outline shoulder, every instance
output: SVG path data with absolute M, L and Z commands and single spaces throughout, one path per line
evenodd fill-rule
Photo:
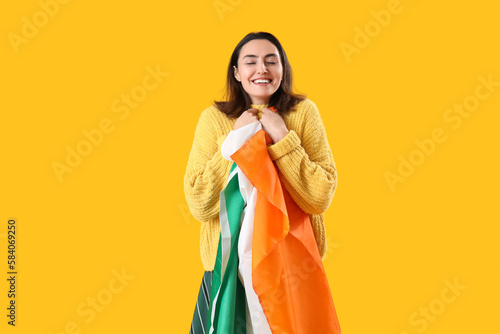
M 295 107 L 297 109 L 292 113 L 296 113 L 297 118 L 303 125 L 308 124 L 322 122 L 322 118 L 319 110 L 315 102 L 307 98 L 298 103 Z
M 296 104 L 297 120 L 300 124 L 301 132 L 303 136 L 319 136 L 326 131 L 322 116 L 316 103 L 311 100 L 307 98 Z
M 204 109 L 201 113 L 200 118 L 207 119 L 214 121 L 220 120 L 228 117 L 216 107 L 216 106 L 212 104 Z
M 213 124 L 216 117 L 218 117 L 218 114 L 223 114 L 213 105 L 211 105 L 203 109 L 199 115 L 198 124 Z
M 200 116 L 205 117 L 207 117 L 212 118 L 217 112 L 221 112 L 213 105 L 211 105 L 202 110 L 202 111 Z
M 210 105 L 201 111 L 199 118 L 197 127 L 204 130 L 201 131 L 209 131 L 211 135 L 220 137 L 225 134 L 230 132 L 234 124 L 230 122 L 230 121 L 226 114 L 221 111 L 214 105 Z

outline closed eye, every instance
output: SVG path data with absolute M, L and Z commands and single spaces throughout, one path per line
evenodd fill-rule
M 266 64 L 270 64 L 273 65 L 277 63 L 275 62 L 269 62 Z M 246 63 L 246 65 L 252 65 L 257 63 Z

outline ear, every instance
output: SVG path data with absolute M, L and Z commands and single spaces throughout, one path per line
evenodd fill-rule
M 240 81 L 239 73 L 238 72 L 238 68 L 237 70 L 236 66 L 233 65 L 234 73 L 234 75 L 237 81 Z

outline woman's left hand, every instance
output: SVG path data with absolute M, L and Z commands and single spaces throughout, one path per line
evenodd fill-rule
M 262 115 L 260 119 L 263 129 L 269 136 L 273 141 L 273 143 L 276 143 L 285 137 L 289 132 L 282 117 L 278 113 L 271 110 L 267 108 L 262 108 Z

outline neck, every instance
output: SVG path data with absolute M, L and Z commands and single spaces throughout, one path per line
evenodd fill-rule
M 252 100 L 252 104 L 257 105 L 267 105 L 269 103 L 269 99 L 265 99 L 267 100 Z

